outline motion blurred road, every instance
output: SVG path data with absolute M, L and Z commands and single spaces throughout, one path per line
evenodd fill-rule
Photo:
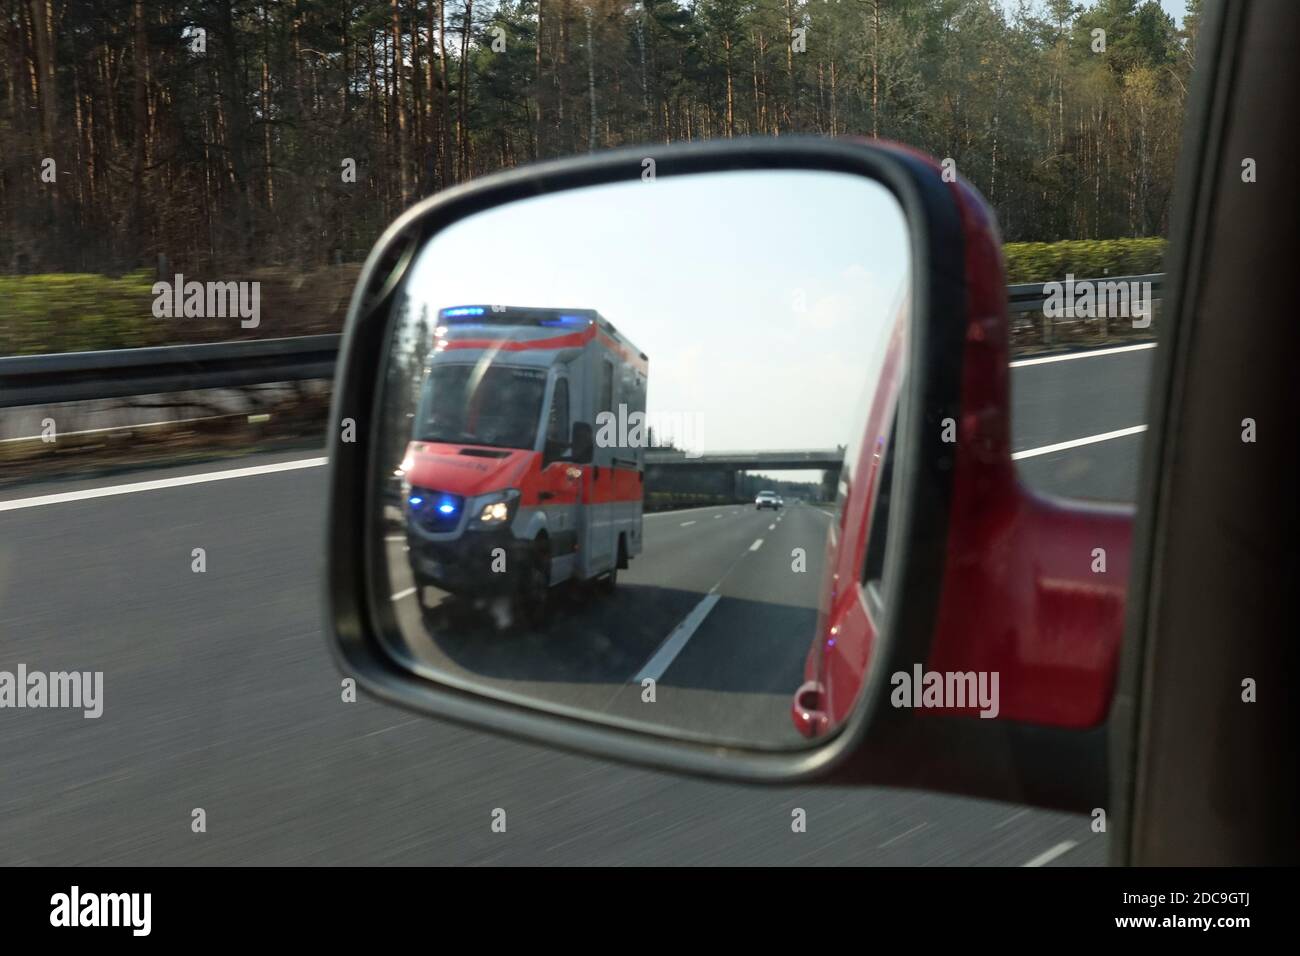
M 7 489 L 0 497 L 0 669 L 104 670 L 104 713 L 97 721 L 72 710 L 0 710 L 0 864 L 568 863 L 573 864 L 1099 864 L 1105 859 L 1105 836 L 1092 833 L 1088 818 L 924 793 L 817 786 L 762 788 L 703 782 L 568 755 L 441 723 L 361 699 L 347 704 L 321 631 L 324 470 L 310 452 Z M 1019 364 L 1013 369 L 1015 443 L 1026 482 L 1052 493 L 1131 501 L 1135 488 L 1151 350 L 1132 349 Z M 691 520 L 720 526 L 709 547 L 748 549 L 758 537 L 819 533 L 826 516 L 804 504 L 775 517 L 742 507 L 648 517 L 648 535 L 692 535 Z M 725 672 L 734 678 L 736 662 L 718 660 L 711 632 L 703 627 L 666 667 L 667 678 Z M 194 476 L 304 462 L 303 466 L 194 483 Z M 494 834 L 490 823 L 497 808 L 507 811 L 507 832 Z M 206 550 L 207 573 L 192 573 L 193 548 Z M 154 487 L 99 496 L 94 493 L 139 481 Z M 791 832 L 794 809 L 807 811 L 807 832 Z M 782 603 L 781 594 L 736 595 L 737 608 L 750 598 Z M 190 829 L 195 809 L 206 811 L 206 833 Z
M 740 744 L 798 746 L 802 741 L 789 716 L 791 690 L 803 682 L 804 663 L 815 627 L 825 543 L 832 512 L 824 507 L 795 505 L 780 512 L 757 511 L 753 505 L 732 505 L 646 515 L 643 521 L 644 550 L 620 576 L 615 594 L 605 594 L 597 587 L 568 584 L 554 589 L 548 623 L 542 629 L 501 632 L 487 613 L 444 613 L 444 607 L 467 604 L 429 588 L 442 601 L 429 613 L 420 610 L 405 554 L 404 535 L 391 535 L 387 543 L 392 597 L 399 625 L 412 653 L 437 674 L 451 674 L 504 692 L 693 733 L 710 740 L 730 739 Z M 655 707 L 642 701 L 642 681 L 656 681 Z M 792 555 L 797 547 L 805 551 L 806 571 L 792 573 Z

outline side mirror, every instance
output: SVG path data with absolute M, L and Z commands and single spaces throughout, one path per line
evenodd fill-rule
M 586 422 L 575 422 L 572 427 L 571 446 L 571 456 L 573 461 L 578 464 L 588 464 L 593 460 L 594 446 L 592 425 Z
M 1104 721 L 1114 679 L 1126 584 L 1129 513 L 1040 500 L 1020 487 L 1011 455 L 1006 296 L 997 228 L 984 200 L 929 159 L 899 146 L 785 136 L 621 150 L 496 174 L 422 202 L 389 227 L 365 265 L 349 313 L 335 387 L 333 420 L 355 419 L 357 442 L 331 429 L 328 600 L 339 667 L 382 699 L 466 724 L 631 762 L 734 779 L 782 781 L 810 778 L 926 787 L 1081 809 L 1104 802 Z M 572 461 L 592 461 L 594 422 L 618 428 L 617 448 L 645 447 L 585 489 L 568 474 L 538 479 L 536 442 L 547 375 L 562 362 L 570 381 Z M 420 519 L 399 536 L 375 490 L 407 453 L 400 422 L 423 393 L 436 411 L 415 426 L 427 449 L 406 479 L 422 490 Z M 835 504 L 756 517 L 752 505 L 765 472 L 807 474 L 780 484 L 781 496 Z M 550 589 L 569 581 L 597 584 L 558 608 Z M 629 240 L 684 265 L 665 274 L 661 255 L 622 256 Z M 1107 549 L 1108 576 L 1089 575 L 1089 552 Z M 536 641 L 495 640 L 499 629 L 543 631 Z M 647 154 L 657 163 L 653 187 L 640 178 Z M 798 215 L 776 215 L 795 195 Z

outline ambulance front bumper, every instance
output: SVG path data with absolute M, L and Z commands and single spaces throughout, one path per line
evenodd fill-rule
M 451 593 L 466 594 L 494 594 L 512 590 L 517 570 L 522 567 L 527 554 L 526 543 L 514 537 L 509 527 L 463 534 L 454 540 L 431 540 L 414 531 L 408 530 L 408 559 L 417 584 L 429 584 Z

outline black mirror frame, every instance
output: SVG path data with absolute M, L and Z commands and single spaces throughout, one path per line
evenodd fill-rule
M 966 292 L 964 239 L 957 198 L 934 166 L 906 149 L 864 140 L 781 137 L 628 148 L 524 167 L 480 179 L 431 197 L 404 213 L 382 235 L 366 261 L 351 300 L 336 373 L 331 418 L 325 596 L 328 640 L 342 674 L 385 702 L 480 729 L 633 764 L 726 779 L 779 783 L 825 776 L 863 743 L 872 722 L 889 710 L 887 675 L 926 658 L 939 606 L 946 550 L 954 455 L 942 439 L 942 419 L 959 417 Z M 396 629 L 391 603 L 374 600 L 369 570 L 380 558 L 375 535 L 369 533 L 376 497 L 374 455 L 383 370 L 390 337 L 388 309 L 418 249 L 436 232 L 476 212 L 517 200 L 578 187 L 643 179 L 646 159 L 654 160 L 655 176 L 766 169 L 825 171 L 865 176 L 889 188 L 907 216 L 912 249 L 912 314 L 908 334 L 908 365 L 899 399 L 898 444 L 888 557 L 893 568 L 884 603 L 891 611 L 876 645 L 877 657 L 852 715 L 837 732 L 798 750 L 733 747 L 590 720 L 578 711 L 487 696 L 451 682 L 439 683 L 413 674 L 397 660 L 383 635 Z M 356 441 L 342 441 L 342 421 L 354 420 Z

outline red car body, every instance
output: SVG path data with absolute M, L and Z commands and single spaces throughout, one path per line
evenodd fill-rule
M 1000 234 L 982 197 L 958 179 L 948 184 L 960 211 L 965 250 L 966 309 L 960 419 L 957 423 L 949 543 L 936 628 L 924 667 L 926 671 L 1000 674 L 1000 719 L 1070 729 L 1090 728 L 1104 721 L 1116 676 L 1130 559 L 1133 509 L 1055 500 L 1029 490 L 1019 481 L 1011 455 L 1009 346 Z M 906 359 L 906 307 L 896 323 L 860 445 L 849 447 L 842 478 L 838 521 L 828 538 L 825 577 L 816 634 L 806 662 L 805 683 L 795 695 L 791 715 L 802 734 L 815 737 L 844 722 L 858 698 L 879 631 L 863 581 L 872 513 Z M 923 714 L 974 716 L 971 709 L 926 709 Z M 919 153 L 891 146 L 923 160 L 940 176 L 942 168 Z

